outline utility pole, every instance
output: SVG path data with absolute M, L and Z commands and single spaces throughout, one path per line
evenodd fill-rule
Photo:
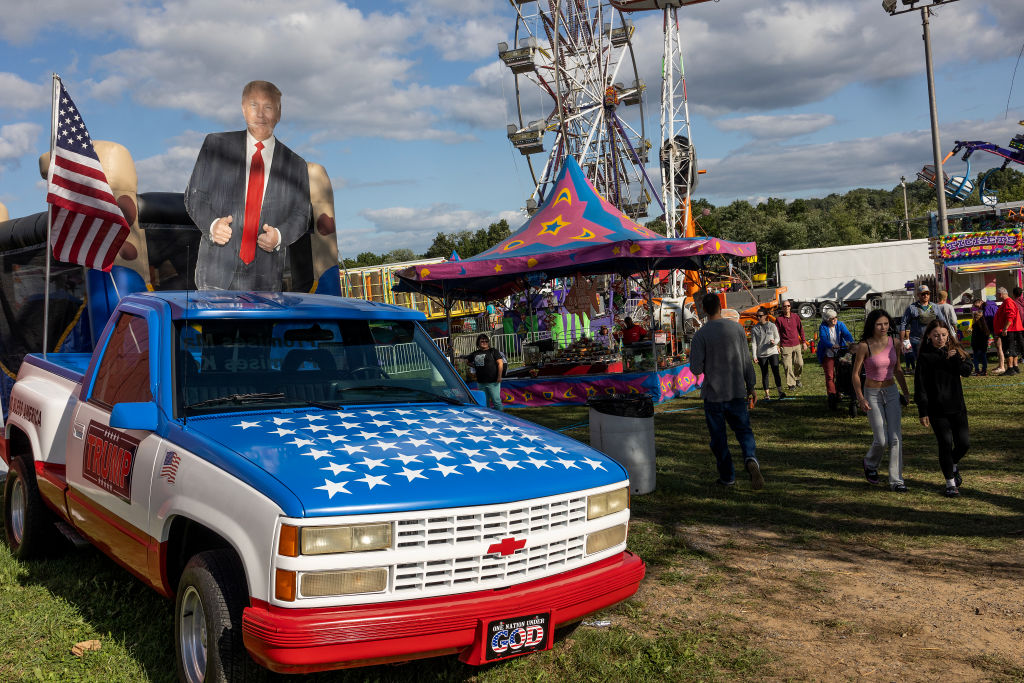
M 912 239 L 909 221 L 909 217 L 906 182 L 905 176 L 901 176 L 901 184 L 903 192 L 903 201 L 905 217 L 905 221 L 906 239 L 908 240 Z

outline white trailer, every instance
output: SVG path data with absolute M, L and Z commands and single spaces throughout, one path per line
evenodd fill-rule
M 780 251 L 778 261 L 780 284 L 788 288 L 785 297 L 791 299 L 802 318 L 810 318 L 829 309 L 837 310 L 844 304 L 863 304 L 869 307 L 886 291 L 904 290 L 907 282 L 922 278 L 934 277 L 934 264 L 930 256 L 927 238 L 887 242 L 849 245 L 822 248 Z

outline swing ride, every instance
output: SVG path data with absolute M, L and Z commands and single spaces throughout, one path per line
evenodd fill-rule
M 1007 168 L 1011 162 L 1024 164 L 1024 134 L 1018 134 L 1010 141 L 1008 149 L 986 141 L 956 141 L 953 149 L 945 158 L 942 163 L 963 151 L 962 160 L 967 164 L 963 174 L 950 176 L 944 172 L 942 180 L 945 193 L 950 200 L 964 202 L 969 198 L 975 189 L 975 185 L 971 180 L 971 157 L 975 151 L 984 151 L 1002 158 L 1002 165 L 992 168 L 979 179 L 977 185 L 980 201 L 987 206 L 995 206 L 998 201 L 997 193 L 987 188 L 986 183 L 995 171 Z M 917 173 L 917 177 L 934 187 L 937 181 L 937 175 L 933 165 L 926 165 Z

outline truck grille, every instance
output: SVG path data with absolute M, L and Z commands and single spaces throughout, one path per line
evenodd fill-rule
M 583 559 L 585 535 L 572 530 L 586 522 L 586 499 L 584 495 L 531 506 L 514 505 L 490 506 L 484 511 L 472 514 L 443 515 L 398 521 L 396 528 L 396 551 L 420 549 L 435 551 L 450 547 L 450 557 L 419 562 L 406 562 L 395 565 L 393 589 L 396 594 L 423 592 L 431 593 L 453 589 L 457 591 L 508 585 L 542 577 L 565 569 Z M 531 535 L 554 532 L 559 540 L 522 548 L 509 555 L 479 553 L 481 546 L 512 537 L 522 539 Z

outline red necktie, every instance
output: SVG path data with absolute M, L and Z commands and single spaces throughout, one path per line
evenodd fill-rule
M 264 164 L 261 153 L 264 146 L 262 142 L 256 142 L 256 151 L 252 156 L 247 190 L 243 232 L 240 253 L 241 260 L 248 265 L 254 259 L 258 233 L 258 225 L 261 211 L 264 181 Z

